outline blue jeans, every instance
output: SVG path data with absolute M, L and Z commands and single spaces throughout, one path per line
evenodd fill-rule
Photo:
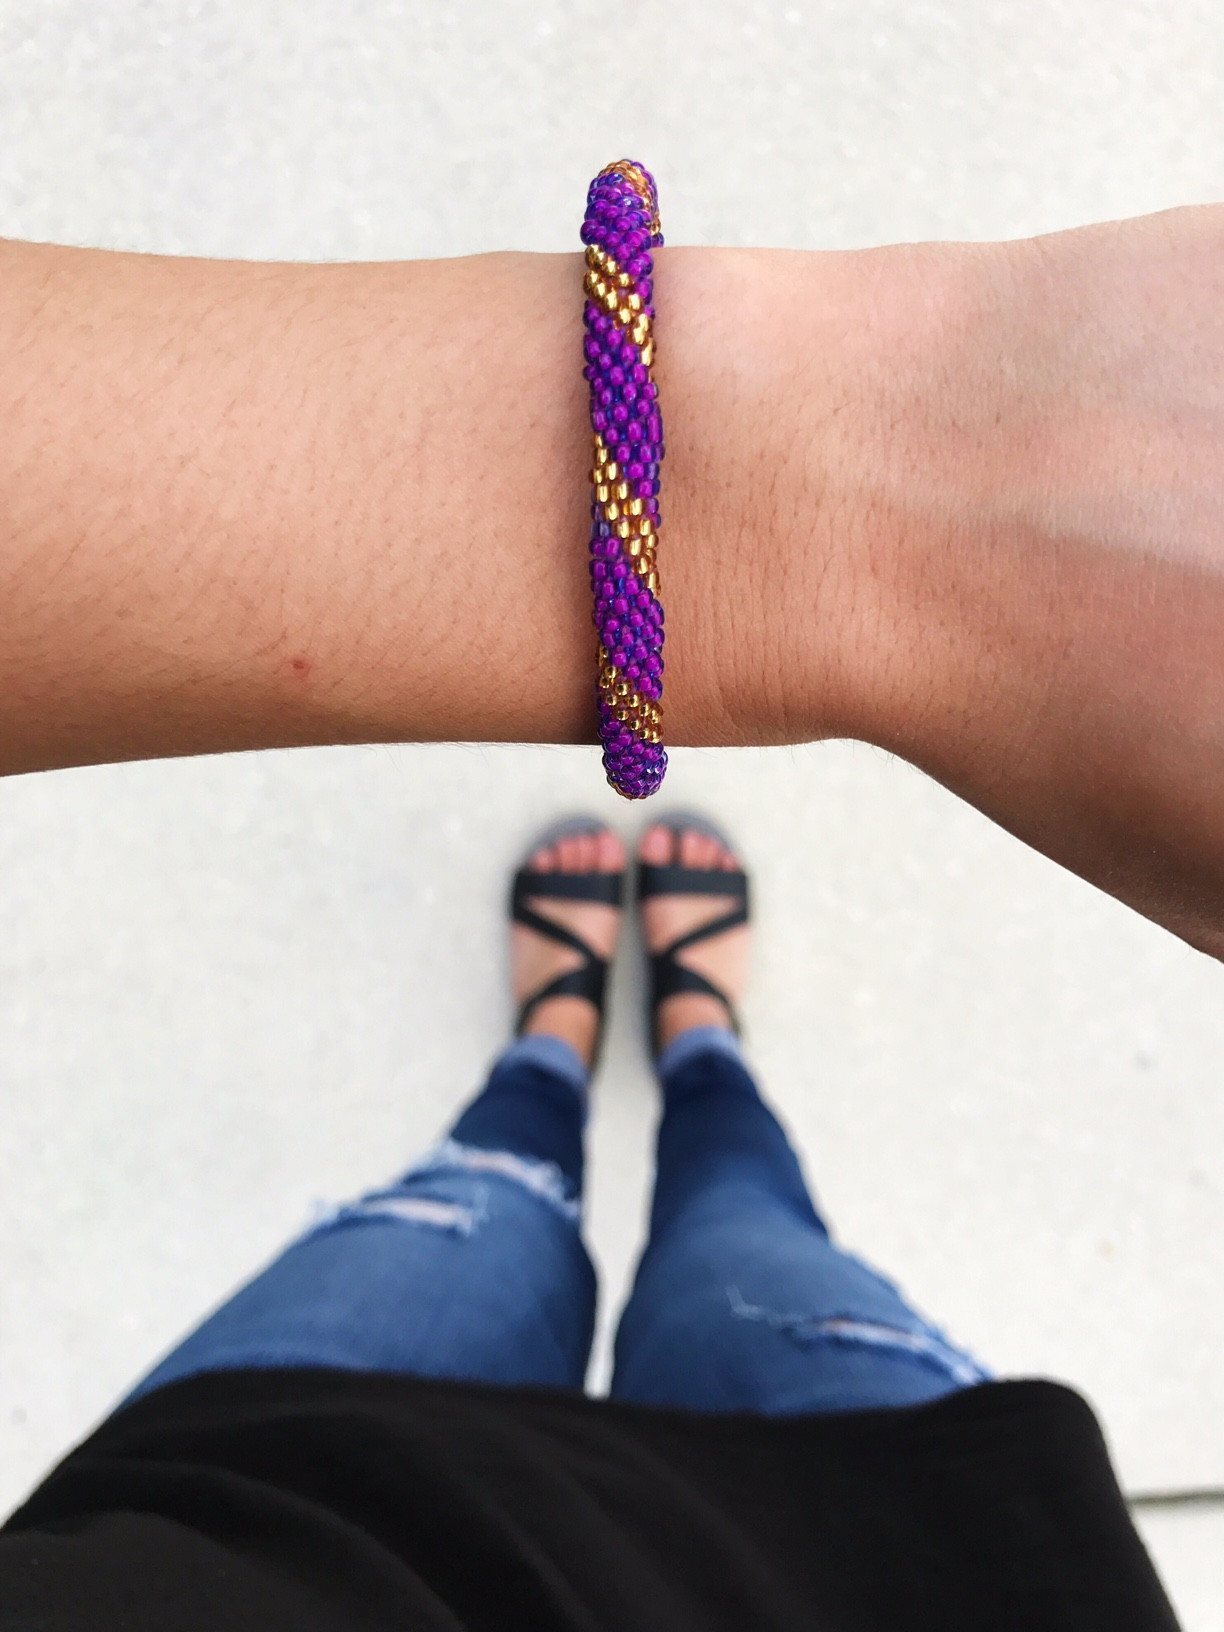
M 398 1180 L 325 1217 L 214 1313 L 144 1379 L 136 1396 L 195 1373 L 236 1368 L 325 1367 L 502 1384 L 583 1388 L 593 1333 L 597 1281 L 580 1230 L 586 1085 L 581 1061 L 566 1044 L 544 1037 L 517 1040 L 500 1056 L 484 1088 L 443 1142 Z M 663 1105 L 650 1236 L 617 1334 L 611 1394 L 620 1399 L 714 1412 L 812 1413 L 922 1403 L 984 1380 L 988 1373 L 909 1306 L 895 1286 L 832 1241 L 811 1200 L 795 1152 L 755 1086 L 733 1037 L 712 1028 L 683 1034 L 660 1058 Z

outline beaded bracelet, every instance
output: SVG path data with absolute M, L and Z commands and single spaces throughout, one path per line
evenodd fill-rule
M 661 737 L 664 618 L 659 592 L 656 551 L 659 523 L 659 470 L 664 448 L 657 387 L 651 374 L 654 354 L 651 250 L 663 244 L 654 178 L 637 162 L 622 160 L 605 167 L 590 185 L 581 237 L 586 246 L 584 376 L 589 383 L 594 453 L 590 571 L 598 636 L 597 708 L 604 767 L 611 785 L 626 798 L 643 798 L 657 791 L 668 764 Z

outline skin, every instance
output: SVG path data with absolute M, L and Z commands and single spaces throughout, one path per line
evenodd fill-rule
M 724 914 L 728 904 L 722 897 L 656 896 L 640 906 L 641 934 L 648 950 L 657 951 L 687 932 Z M 540 872 L 619 872 L 626 864 L 625 846 L 613 830 L 605 828 L 599 834 L 575 836 L 536 850 L 530 857 L 530 866 Z M 710 836 L 692 829 L 681 832 L 678 843 L 666 827 L 656 824 L 644 831 L 637 852 L 642 860 L 654 863 L 676 862 L 688 868 L 734 870 L 742 864 L 731 850 Z M 560 972 L 579 966 L 578 955 L 520 925 L 512 925 L 512 983 L 516 1006 Z M 682 952 L 679 960 L 711 978 L 737 1008 L 746 984 L 749 927 L 738 926 Z M 591 1004 L 581 998 L 559 997 L 539 1004 L 528 1019 L 527 1033 L 555 1035 L 570 1044 L 587 1064 L 592 1062 L 599 1018 Z M 533 909 L 573 930 L 605 960 L 614 956 L 623 913 L 605 905 L 535 898 Z M 691 1026 L 728 1026 L 727 1008 L 709 995 L 682 992 L 661 1003 L 657 1028 L 660 1049 Z
M 775 743 L 851 734 L 901 753 L 1034 846 L 1217 958 L 1224 948 L 1224 211 L 1206 207 L 1011 244 L 915 246 L 842 254 L 666 249 L 657 261 L 659 376 L 668 434 L 661 563 L 668 616 L 666 735 L 673 744 Z M 577 365 L 580 264 L 575 256 L 488 255 L 459 261 L 318 267 L 199 262 L 12 244 L 0 252 L 0 771 L 17 772 L 105 760 L 312 743 L 390 740 L 590 741 L 592 642 L 585 576 L 587 434 Z

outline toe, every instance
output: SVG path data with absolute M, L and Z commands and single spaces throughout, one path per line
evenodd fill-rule
M 705 836 L 694 830 L 685 829 L 680 836 L 679 855 L 680 864 L 687 868 L 696 869 L 702 866 L 702 857 L 706 843 Z
M 599 871 L 609 873 L 620 871 L 625 865 L 625 853 L 624 846 L 618 835 L 610 829 L 602 829 L 595 839 L 596 849 L 596 865 Z
M 648 828 L 642 836 L 639 846 L 639 855 L 643 861 L 653 865 L 664 865 L 671 859 L 672 834 L 666 826 L 656 823 Z

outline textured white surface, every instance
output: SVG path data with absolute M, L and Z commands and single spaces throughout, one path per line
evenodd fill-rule
M 614 152 L 637 152 L 660 174 L 670 239 L 831 246 L 921 236 L 1004 236 L 1214 196 L 1224 164 L 1224 12 L 1211 3 L 839 0 L 821 5 L 642 0 L 610 27 L 591 3 L 445 7 L 268 0 L 64 0 L 34 8 L 0 0 L 0 233 L 198 254 L 353 258 L 570 244 L 586 178 Z M 154 1354 L 302 1218 L 312 1198 L 334 1197 L 389 1171 L 435 1133 L 475 1082 L 506 1023 L 499 918 L 504 868 L 535 825 L 575 803 L 623 817 L 586 751 L 465 748 L 330 751 L 76 772 L 0 784 L 0 1506 L 8 1505 Z M 755 1055 L 808 1153 L 824 1204 L 846 1234 L 999 1368 L 1068 1375 L 1098 1402 L 1132 1488 L 1224 1481 L 1223 975 L 1199 957 L 1014 842 L 904 766 L 855 744 L 770 754 L 678 754 L 669 794 L 723 815 L 759 866 L 762 943 L 749 1029 Z M 652 1113 L 628 958 L 617 976 L 620 1011 L 595 1116 L 591 1227 L 612 1305 L 638 1238 Z M 1224 1629 L 1220 1515 L 1169 1513 L 1149 1523 L 1192 1632 Z M 604 75 L 644 39 L 634 96 Z
M 1186 1510 L 1164 1510 L 1140 1515 L 1139 1529 L 1151 1554 L 1158 1562 L 1187 1632 L 1220 1632 L 1224 1625 L 1224 1592 L 1221 1559 L 1224 1549 L 1224 1527 L 1219 1512 L 1193 1508 Z

